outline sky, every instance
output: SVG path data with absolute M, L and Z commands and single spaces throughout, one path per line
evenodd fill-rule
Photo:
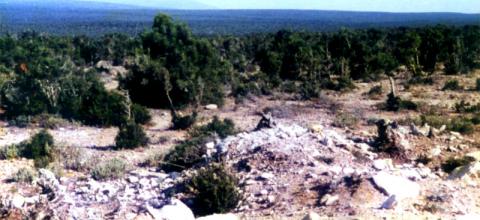
M 472 13 L 480 13 L 480 0 L 82 0 L 85 1 L 90 1 L 118 3 L 142 6 L 150 6 L 165 5 L 180 5 L 182 9 L 195 8 L 235 9 L 307 9 L 330 10 L 363 11 L 403 12 L 449 12 Z M 15 2 L 20 0 L 11 0 Z

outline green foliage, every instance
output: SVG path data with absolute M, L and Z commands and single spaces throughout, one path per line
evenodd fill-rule
M 454 91 L 461 90 L 464 88 L 462 87 L 461 87 L 458 80 L 450 80 L 448 81 L 447 81 L 442 89 L 444 91 L 450 90 Z
M 386 110 L 391 111 L 399 111 L 401 107 L 401 101 L 402 101 L 399 97 L 394 95 L 393 93 L 389 93 L 387 97 L 386 106 Z
M 125 174 L 127 166 L 125 162 L 122 160 L 115 158 L 110 160 L 109 160 L 96 165 L 92 170 L 91 172 L 92 178 L 99 181 L 104 180 L 117 179 L 121 177 Z
M 133 149 L 138 147 L 145 146 L 148 144 L 148 139 L 143 129 L 140 125 L 130 122 L 125 125 L 121 126 L 119 132 L 116 137 L 115 140 L 115 149 Z
M 193 138 L 175 146 L 174 149 L 165 156 L 164 161 L 161 167 L 165 172 L 180 171 L 190 168 L 205 160 L 201 157 L 206 153 L 206 148 L 205 146 L 206 142 L 206 138 Z
M 136 104 L 132 104 L 131 109 L 131 113 L 134 121 L 138 124 L 146 124 L 150 122 L 152 118 L 148 109 L 143 106 Z
M 193 211 L 196 216 L 203 216 L 218 213 L 225 213 L 229 212 L 235 208 L 242 198 L 237 188 L 238 180 L 221 165 L 210 165 L 208 168 L 202 169 L 192 178 L 187 187 L 189 188 L 194 196 L 194 202 Z
M 447 126 L 447 129 L 451 131 L 455 131 L 464 134 L 472 134 L 475 130 L 474 124 L 471 121 L 471 119 L 463 117 L 459 117 L 451 120 Z
M 167 15 L 161 14 L 156 16 L 151 30 L 144 32 L 141 36 L 141 40 L 145 54 L 139 56 L 127 77 L 122 80 L 122 86 L 130 92 L 133 101 L 146 106 L 154 108 L 171 107 L 168 99 L 171 99 L 173 105 L 177 107 L 182 107 L 189 104 L 213 103 L 219 105 L 223 105 L 223 90 L 222 83 L 228 70 L 225 62 L 221 60 L 218 53 L 207 40 L 198 38 L 192 35 L 190 30 L 183 24 L 175 22 Z M 156 95 L 155 99 L 150 98 L 152 94 Z
M 475 86 L 476 91 L 480 91 L 480 78 L 477 78 L 476 81 L 476 88 Z
M 29 168 L 21 168 L 16 172 L 12 178 L 13 181 L 20 183 L 28 183 L 28 184 L 32 182 L 36 176 L 36 172 L 33 170 Z
M 189 133 L 190 137 L 194 138 L 211 136 L 215 134 L 219 136 L 221 138 L 225 138 L 228 136 L 235 134 L 235 125 L 233 121 L 229 119 L 220 120 L 217 116 L 214 116 L 213 120 L 209 123 L 206 125 L 192 129 Z
M 176 130 L 184 130 L 189 128 L 192 126 L 193 126 L 197 119 L 197 114 L 198 113 L 194 112 L 190 115 L 183 116 L 173 115 L 172 119 L 173 129 Z
M 45 130 L 43 130 L 33 136 L 28 142 L 24 142 L 16 146 L 19 148 L 20 156 L 23 157 L 34 160 L 35 167 L 41 168 L 45 168 L 48 164 L 52 162 L 56 159 L 55 156 L 55 147 L 53 137 Z
M 8 146 L 2 147 L 0 150 L 0 159 L 14 159 L 22 155 L 19 148 L 15 145 L 10 145 Z

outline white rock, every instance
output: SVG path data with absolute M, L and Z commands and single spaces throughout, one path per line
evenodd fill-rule
M 392 175 L 382 171 L 377 174 L 373 176 L 373 180 L 376 185 L 383 190 L 390 196 L 395 194 L 397 199 L 412 197 L 417 197 L 420 193 L 420 186 L 416 183 L 405 178 L 397 176 Z
M 259 177 L 260 180 L 269 180 L 274 178 L 274 175 L 271 173 L 262 173 Z
M 195 218 L 192 211 L 183 203 L 180 200 L 176 199 L 171 199 L 169 202 L 161 207 L 157 208 L 153 207 L 150 203 L 147 203 L 146 208 L 148 212 L 152 215 L 154 219 L 159 220 L 194 220 Z
M 205 108 L 207 110 L 217 110 L 218 109 L 218 105 L 214 104 L 208 104 L 210 105 L 206 105 Z
M 22 208 L 25 202 L 25 198 L 23 196 L 16 194 L 12 199 L 11 203 L 13 207 L 20 209 Z
M 382 205 L 381 208 L 384 209 L 393 209 L 395 207 L 398 202 L 396 198 L 396 195 L 394 195 L 390 196 Z
M 198 218 L 195 220 L 240 220 L 240 218 L 234 214 L 228 213 L 230 214 L 215 214 L 203 217 Z
M 380 170 L 391 169 L 393 168 L 393 163 L 391 159 L 378 159 L 373 162 L 373 167 L 377 170 L 382 171 Z
M 129 176 L 128 179 L 129 182 L 132 183 L 137 183 L 139 180 L 139 178 L 135 176 Z
M 317 213 L 313 212 L 309 212 L 302 220 L 320 220 L 321 218 Z
M 451 173 L 448 178 L 449 180 L 458 179 L 470 180 L 479 179 L 480 177 L 480 162 L 476 162 L 471 164 L 460 167 L 458 167 L 454 170 Z
M 205 145 L 207 149 L 214 149 L 215 147 L 215 143 L 214 142 L 210 142 Z
M 440 155 L 442 151 L 440 147 L 438 146 L 430 150 L 430 157 L 432 158 L 436 157 Z
M 326 206 L 328 206 L 333 205 L 337 200 L 338 202 L 339 196 L 337 195 L 333 195 L 333 196 L 329 194 L 327 194 L 323 196 L 320 202 L 322 204 Z

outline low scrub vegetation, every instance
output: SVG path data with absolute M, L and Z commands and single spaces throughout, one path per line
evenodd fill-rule
M 189 132 L 190 137 L 206 137 L 211 136 L 216 134 L 217 135 L 221 138 L 226 138 L 227 136 L 235 134 L 235 125 L 233 121 L 229 119 L 220 120 L 217 116 L 214 116 L 213 120 L 209 123 L 206 125 L 194 128 Z
M 442 89 L 444 91 L 450 90 L 453 91 L 463 90 L 463 88 L 460 84 L 458 80 L 450 80 L 446 82 Z
M 37 174 L 35 171 L 29 168 L 21 168 L 13 175 L 12 179 L 13 181 L 21 183 L 25 183 L 29 184 L 33 181 Z
M 188 184 L 187 188 L 190 189 L 190 193 L 193 194 L 193 210 L 196 216 L 203 216 L 218 213 L 227 213 L 234 209 L 241 200 L 241 196 L 237 187 L 238 181 L 233 175 L 220 165 L 212 165 L 200 170 L 191 180 Z
M 114 158 L 96 165 L 92 170 L 91 173 L 92 178 L 96 180 L 102 180 L 117 179 L 124 176 L 124 175 L 126 171 L 127 167 L 126 163 L 122 160 L 115 158 Z
M 167 172 L 175 171 L 179 171 L 190 168 L 205 161 L 204 155 L 206 154 L 207 150 L 205 144 L 214 139 L 216 134 L 219 138 L 224 138 L 235 133 L 235 126 L 232 120 L 228 119 L 221 120 L 217 117 L 214 117 L 212 121 L 206 125 L 194 128 L 190 131 L 189 136 L 190 139 L 183 142 L 175 146 L 173 150 L 166 154 L 163 162 L 161 168 Z
M 147 145 L 149 140 L 141 126 L 132 122 L 130 122 L 125 125 L 121 126 L 119 132 L 116 137 L 115 140 L 115 149 L 133 149 L 138 147 L 142 147 Z

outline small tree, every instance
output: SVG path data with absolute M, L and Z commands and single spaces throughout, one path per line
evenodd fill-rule
M 143 129 L 140 125 L 130 122 L 125 125 L 120 127 L 120 130 L 115 140 L 116 142 L 115 149 L 131 149 L 136 148 L 142 146 L 146 146 L 148 143 L 148 139 Z

